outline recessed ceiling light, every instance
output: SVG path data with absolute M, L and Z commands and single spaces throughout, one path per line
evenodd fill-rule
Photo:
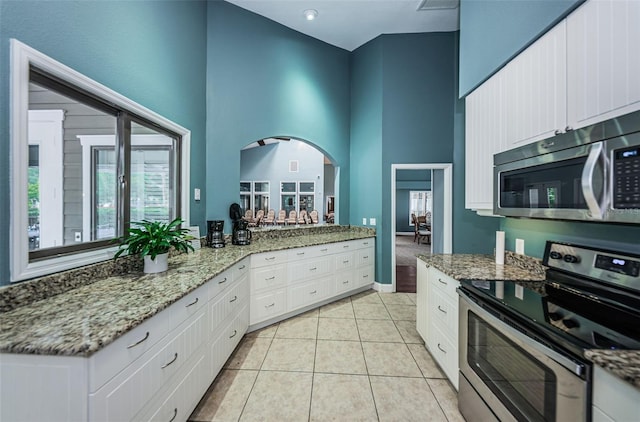
M 313 9 L 308 9 L 304 11 L 303 14 L 305 16 L 306 20 L 310 21 L 314 20 L 317 16 L 318 14 L 317 10 Z

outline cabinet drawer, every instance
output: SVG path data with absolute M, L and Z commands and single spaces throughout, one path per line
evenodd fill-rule
M 213 300 L 215 298 L 225 290 L 228 286 L 232 284 L 233 280 L 233 272 L 230 270 L 228 270 L 216 276 L 207 283 L 209 286 L 209 300 Z
M 252 271 L 251 282 L 251 292 L 257 292 L 286 286 L 287 280 L 286 266 L 281 264 L 257 269 Z
M 437 289 L 432 289 L 430 298 L 431 302 L 429 311 L 431 316 L 430 321 L 446 335 L 448 339 L 452 344 L 457 344 L 458 334 L 458 309 L 457 302 L 452 301 L 448 295 L 443 295 L 441 291 Z
M 354 275 L 354 271 L 350 270 L 345 271 L 341 271 L 337 272 L 334 278 L 335 287 L 336 295 L 353 289 L 360 286 L 356 285 L 356 280 Z
M 429 267 L 429 277 L 431 285 L 436 289 L 439 290 L 453 299 L 457 301 L 458 296 L 456 290 L 456 289 L 461 284 L 456 280 L 446 275 L 440 271 L 433 267 Z
M 356 287 L 364 286 L 374 282 L 374 270 L 372 266 L 368 266 L 370 267 L 361 268 L 356 271 Z
M 209 293 L 208 291 L 209 283 L 205 283 L 205 284 L 185 296 L 169 307 L 171 317 L 170 326 L 170 330 L 175 328 L 188 318 L 196 313 L 204 306 L 205 306 L 209 298 Z
M 261 294 L 252 295 L 250 301 L 250 323 L 254 324 L 285 313 L 287 309 L 287 289 L 278 289 L 278 290 L 266 292 Z
M 165 337 L 169 331 L 169 325 L 171 306 L 133 329 L 119 338 L 109 345 L 99 351 L 90 358 L 89 365 L 89 391 L 94 392 L 126 367 L 152 348 L 158 341 Z
M 289 288 L 289 306 L 288 310 L 293 310 L 321 301 L 327 297 L 330 286 L 333 282 L 333 278 L 329 276 L 302 283 Z
M 308 259 L 303 261 L 288 265 L 289 269 L 289 282 L 295 282 L 314 278 L 329 274 L 332 267 L 331 262 L 333 261 L 328 257 L 320 257 L 322 258 Z
M 288 251 L 284 250 L 285 251 L 278 251 L 256 254 L 251 256 L 251 268 L 258 268 L 277 264 L 281 264 L 286 263 L 287 259 L 287 255 Z
M 165 344 L 160 344 L 127 368 L 89 397 L 90 420 L 95 421 L 129 421 L 166 385 L 171 382 L 172 378 L 180 369 L 201 347 L 207 335 L 206 326 L 206 312 L 203 311 L 193 317 L 193 321 L 187 321 L 182 328 L 178 329 L 173 339 L 167 339 Z
M 330 245 L 317 245 L 309 247 L 297 248 L 288 250 L 287 257 L 288 262 L 293 262 L 304 259 L 312 258 L 316 258 L 333 254 L 334 252 Z
M 436 327 L 432 327 L 429 333 L 430 337 L 429 345 L 429 349 L 432 355 L 456 389 L 458 389 L 458 353 L 457 346 L 451 343 L 443 333 Z
M 354 268 L 355 264 L 355 252 L 345 252 L 335 256 L 335 267 L 336 271 Z
M 224 295 L 210 305 L 210 319 L 211 317 L 210 331 L 214 332 L 218 331 L 223 323 L 227 320 L 229 316 L 237 312 L 237 308 L 247 303 L 248 299 L 248 285 L 246 276 Z
M 250 259 L 246 258 L 241 261 L 233 266 L 231 270 L 234 280 L 238 279 L 245 274 L 247 274 L 249 270 L 249 260 Z
M 366 248 L 357 251 L 357 258 L 358 266 L 360 267 L 370 265 L 374 260 L 374 249 L 372 248 Z
M 360 239 L 352 241 L 351 241 L 355 248 L 357 249 L 370 248 L 375 249 L 375 238 L 366 238 L 364 239 Z

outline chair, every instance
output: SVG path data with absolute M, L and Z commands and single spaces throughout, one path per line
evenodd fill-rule
M 297 213 L 294 209 L 289 212 L 289 216 L 287 220 L 286 219 L 287 224 L 290 224 L 295 225 L 297 221 Z
M 330 212 L 326 217 L 326 222 L 329 224 L 334 224 L 335 220 L 335 214 L 332 212 Z
M 309 217 L 310 219 L 312 224 L 318 224 L 318 212 L 317 210 L 313 210 L 309 213 Z
M 256 216 L 253 220 L 249 221 L 248 227 L 259 227 L 264 217 L 264 210 L 261 209 L 256 212 Z
M 418 235 L 417 240 L 419 245 L 422 238 L 423 241 L 426 237 L 427 241 L 426 244 L 430 244 L 431 242 L 431 231 L 426 229 L 422 229 L 422 228 L 418 230 Z
M 275 222 L 279 225 L 284 225 L 286 222 L 286 211 L 281 209 L 279 212 L 278 217 Z
M 263 219 L 263 224 L 267 225 L 271 225 L 275 224 L 275 211 L 272 209 L 270 209 L 267 214 L 264 220 Z
M 298 219 L 298 224 L 307 224 L 307 212 L 304 208 L 302 211 L 301 209 Z
M 249 209 L 247 209 L 243 218 L 245 220 L 249 222 L 253 222 L 253 210 Z

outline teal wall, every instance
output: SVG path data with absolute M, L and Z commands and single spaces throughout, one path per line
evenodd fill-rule
M 640 225 L 620 225 L 584 222 L 575 222 L 544 220 L 505 218 L 501 220 L 501 230 L 505 230 L 505 249 L 515 251 L 515 238 L 525 239 L 525 255 L 542 258 L 546 240 L 550 240 L 574 243 L 630 252 L 640 255 Z
M 263 138 L 286 135 L 309 142 L 331 158 L 334 164 L 340 167 L 340 192 L 347 192 L 337 198 L 340 218 L 339 223 L 349 223 L 349 164 L 350 160 L 349 139 L 350 110 L 349 93 L 349 53 L 345 51 L 301 34 L 274 22 L 225 2 L 211 0 L 208 4 L 207 62 L 207 158 L 206 163 L 207 219 L 226 219 L 225 227 L 231 227 L 228 215 L 229 204 L 238 201 L 240 169 L 240 149 L 249 143 Z
M 128 1 L 106 2 L 52 1 L 0 1 L 0 204 L 0 221 L 10 221 L 9 176 L 9 52 L 10 38 L 15 38 L 169 119 L 191 130 L 191 186 L 204 188 L 205 146 L 205 94 L 206 4 L 202 2 L 178 1 Z M 9 282 L 9 224 L 1 224 L 0 229 L 0 286 Z M 204 228 L 205 200 L 199 202 L 191 201 L 191 222 Z
M 460 9 L 460 80 L 459 94 L 462 98 L 501 67 L 572 10 L 585 0 L 461 0 Z

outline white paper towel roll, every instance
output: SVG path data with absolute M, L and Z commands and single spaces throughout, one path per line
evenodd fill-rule
M 496 231 L 496 239 L 495 256 L 495 260 L 496 264 L 502 265 L 504 264 L 505 244 L 505 231 Z

